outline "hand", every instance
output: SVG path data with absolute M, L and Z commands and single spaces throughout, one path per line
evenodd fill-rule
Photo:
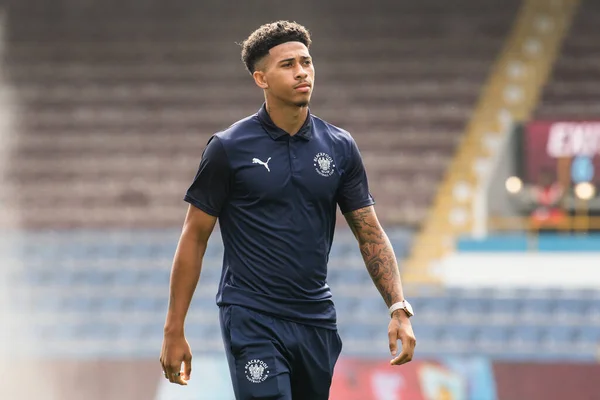
M 190 347 L 183 333 L 177 334 L 173 334 L 165 333 L 161 353 L 160 360 L 165 378 L 171 382 L 181 385 L 186 385 L 191 376 L 191 367 L 192 355 Z M 181 368 L 183 362 L 184 369 Z
M 410 320 L 403 310 L 397 310 L 393 315 L 388 328 L 389 347 L 391 354 L 395 358 L 390 361 L 390 365 L 401 365 L 410 362 L 413 357 L 416 344 L 416 340 Z M 402 344 L 402 350 L 396 358 L 397 350 L 397 341 L 400 340 Z

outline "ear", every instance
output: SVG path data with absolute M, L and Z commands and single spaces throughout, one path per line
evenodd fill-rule
M 257 70 L 253 73 L 253 77 L 257 86 L 263 89 L 267 89 L 269 86 L 266 78 L 266 74 L 261 70 Z

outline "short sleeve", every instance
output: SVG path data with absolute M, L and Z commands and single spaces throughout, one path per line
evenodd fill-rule
M 345 165 L 339 189 L 337 195 L 337 201 L 343 214 L 365 207 L 372 205 L 375 203 L 369 191 L 368 179 L 360 153 L 355 141 L 351 139 L 348 153 L 346 155 Z
M 221 211 L 229 196 L 231 179 L 231 168 L 225 151 L 222 143 L 216 136 L 212 136 L 203 152 L 198 171 L 193 182 L 187 191 L 184 198 L 185 201 L 213 216 L 219 216 Z

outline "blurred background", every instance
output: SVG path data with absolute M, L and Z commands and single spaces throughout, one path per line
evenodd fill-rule
M 242 65 L 239 44 L 261 24 L 279 19 L 295 20 L 311 30 L 317 80 L 311 111 L 351 132 L 362 151 L 381 221 L 393 242 L 401 267 L 406 293 L 416 310 L 413 325 L 418 341 L 415 361 L 398 369 L 387 367 L 387 311 L 366 271 L 354 239 L 342 219 L 331 254 L 329 278 L 337 308 L 344 351 L 336 370 L 331 400 L 463 400 L 597 399 L 599 395 L 600 279 L 600 157 L 600 2 L 593 0 L 385 0 L 369 3 L 353 0 L 286 2 L 263 0 L 233 2 L 213 0 L 13 0 L 0 3 L 0 399 L 158 400 L 233 399 L 219 331 L 215 293 L 223 253 L 219 232 L 213 234 L 187 322 L 187 335 L 195 355 L 193 378 L 188 388 L 174 387 L 162 378 L 159 361 L 171 263 L 187 206 L 181 199 L 193 178 L 209 135 L 258 110 L 264 98 Z

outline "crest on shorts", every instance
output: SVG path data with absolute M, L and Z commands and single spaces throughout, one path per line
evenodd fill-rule
M 332 158 L 328 154 L 320 152 L 321 153 L 317 153 L 313 160 L 315 168 L 318 174 L 322 176 L 327 177 L 331 176 L 334 172 L 335 165 Z
M 269 369 L 267 364 L 261 360 L 257 359 L 252 360 L 248 361 L 245 367 L 245 373 L 246 377 L 250 382 L 255 383 L 259 383 L 263 382 L 268 378 L 269 374 Z

